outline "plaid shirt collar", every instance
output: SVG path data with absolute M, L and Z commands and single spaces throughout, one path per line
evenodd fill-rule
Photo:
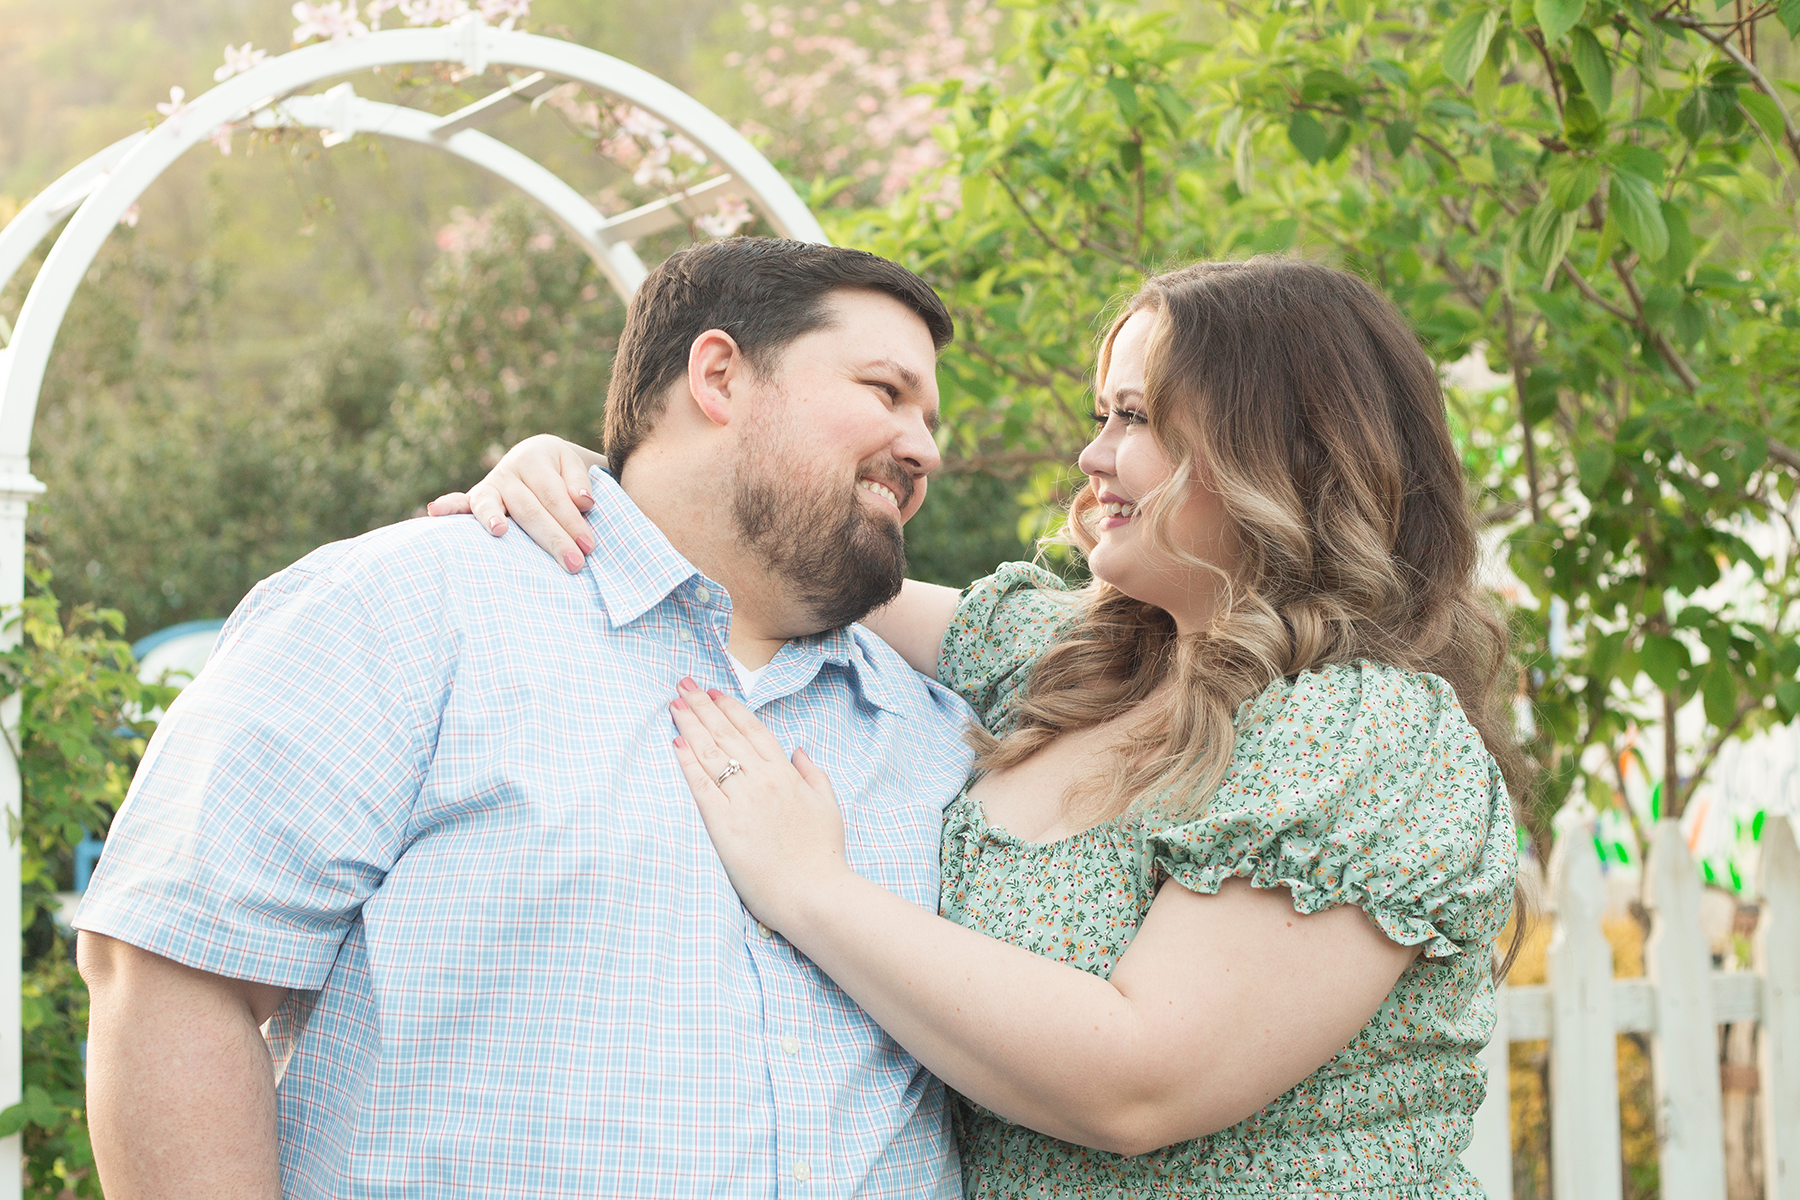
M 615 630 L 638 620 L 691 581 L 699 580 L 729 612 L 731 600 L 726 589 L 702 574 L 675 549 L 661 529 L 645 515 L 609 472 L 597 467 L 590 470 L 590 490 L 596 502 L 586 515 L 597 544 L 584 572 Z M 777 655 L 772 667 L 795 655 L 802 660 L 808 682 L 824 664 L 835 664 L 849 673 L 857 693 L 870 703 L 892 712 L 899 708 L 881 671 L 872 663 L 866 643 L 875 636 L 859 624 L 789 641 Z

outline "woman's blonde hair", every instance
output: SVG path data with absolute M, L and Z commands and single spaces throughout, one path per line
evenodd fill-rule
M 1070 629 L 1036 664 L 1010 727 L 999 740 L 983 737 L 981 767 L 1001 768 L 1020 763 L 1061 733 L 1092 727 L 1124 712 L 1169 682 L 1166 698 L 1132 734 L 1098 793 L 1109 812 L 1156 799 L 1176 819 L 1197 816 L 1229 769 L 1238 707 L 1276 681 L 1316 667 L 1365 659 L 1445 678 L 1517 794 L 1522 780 L 1506 696 L 1507 632 L 1476 580 L 1480 548 L 1436 370 L 1403 318 L 1371 287 L 1348 273 L 1292 258 L 1262 257 L 1242 262 L 1201 263 L 1153 277 L 1127 305 L 1102 342 L 1097 378 L 1103 379 L 1118 330 L 1133 313 L 1155 313 L 1145 374 L 1148 427 L 1173 463 L 1169 481 L 1142 504 L 1151 538 L 1194 570 L 1218 573 L 1223 598 L 1211 626 L 1196 636 L 1178 637 L 1170 615 L 1097 580 L 1086 589 Z M 1216 492 L 1239 560 L 1230 573 L 1177 550 L 1168 532 L 1188 488 L 1197 482 Z M 1084 486 L 1072 500 L 1064 538 L 1085 551 L 1093 547 L 1098 498 Z

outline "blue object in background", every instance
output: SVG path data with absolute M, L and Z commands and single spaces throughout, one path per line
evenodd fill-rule
M 84 894 L 100 856 L 104 843 L 91 833 L 87 833 L 82 840 L 73 847 L 74 891 L 77 895 Z

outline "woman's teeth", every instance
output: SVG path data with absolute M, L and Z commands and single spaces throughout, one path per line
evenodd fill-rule
M 872 480 L 864 479 L 859 481 L 857 486 L 884 498 L 894 505 L 897 509 L 901 507 L 898 496 L 890 489 Z
M 1137 502 L 1115 503 L 1101 503 L 1101 509 L 1105 516 L 1112 517 L 1124 516 L 1126 517 L 1135 516 L 1138 510 Z

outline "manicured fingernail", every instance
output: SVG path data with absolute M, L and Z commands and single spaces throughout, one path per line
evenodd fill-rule
M 490 523 L 489 527 L 491 532 L 496 535 L 502 535 L 506 532 L 507 526 L 507 522 L 502 518 L 497 518 Z
M 723 699 L 723 694 L 719 689 L 709 688 L 706 693 L 714 700 L 717 701 Z
M 688 710 L 688 705 L 679 697 L 672 701 L 671 707 L 677 709 L 685 711 Z
M 584 490 L 577 493 L 575 498 L 578 503 L 589 505 L 593 504 L 593 497 L 588 491 Z
M 583 555 L 591 554 L 595 547 L 595 543 L 592 538 L 584 534 L 577 538 L 576 543 Z
M 573 548 L 564 552 L 562 560 L 567 570 L 571 573 L 579 573 L 583 562 L 583 555 Z
M 677 748 L 682 749 L 687 749 L 687 744 L 683 737 L 677 736 L 673 741 L 673 745 Z
M 695 692 L 699 690 L 697 683 L 689 677 L 683 677 L 678 683 L 678 689 L 685 692 Z

